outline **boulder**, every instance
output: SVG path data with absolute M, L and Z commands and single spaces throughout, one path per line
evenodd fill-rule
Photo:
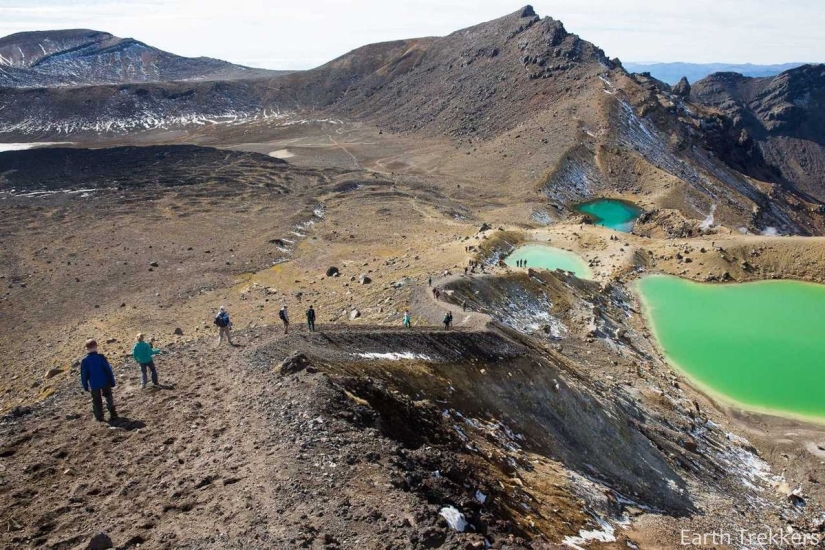
M 174 329 L 174 335 L 182 336 L 183 334 L 183 330 L 179 327 L 178 327 Z
M 88 550 L 105 550 L 115 547 L 110 537 L 104 533 L 98 533 L 90 540 L 86 548 Z
M 788 502 L 796 506 L 800 507 L 804 507 L 806 503 L 805 498 L 803 497 L 801 489 L 797 488 L 788 494 L 787 497 Z
M 153 261 L 148 264 L 152 267 L 157 267 L 159 266 L 158 262 L 154 261 Z
M 303 370 L 310 366 L 310 360 L 303 353 L 295 352 L 288 357 L 280 364 L 279 369 L 280 374 L 285 375 L 290 374 L 294 374 Z
M 357 309 L 353 309 L 350 313 L 349 318 L 350 316 L 350 320 L 354 320 L 360 317 L 361 315 L 360 311 Z
M 361 274 L 359 278 L 359 283 L 363 285 L 365 284 L 369 284 L 373 281 L 372 280 L 369 276 L 365 274 Z
M 492 225 L 491 227 L 488 223 L 484 223 L 480 226 L 479 231 L 479 232 L 483 232 L 492 229 Z
M 682 77 L 682 78 L 672 89 L 673 94 L 680 97 L 686 98 L 690 96 L 691 90 L 691 86 L 689 82 L 686 77 Z
M 45 376 L 46 379 L 50 379 L 62 373 L 63 372 L 61 369 L 57 368 L 52 368 L 47 371 L 47 372 Z
M 337 267 L 331 266 L 326 271 L 326 276 L 329 277 L 336 277 L 340 275 L 340 271 Z

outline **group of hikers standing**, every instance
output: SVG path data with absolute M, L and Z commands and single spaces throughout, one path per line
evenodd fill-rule
M 235 346 L 231 339 L 231 329 L 233 326 L 225 306 L 220 306 L 219 310 L 214 320 L 214 324 L 219 328 L 219 337 L 217 345 L 221 344 L 225 336 L 229 344 Z M 289 334 L 290 319 L 288 309 L 288 307 L 285 303 L 279 311 L 278 315 L 284 327 L 284 334 Z M 312 304 L 306 311 L 306 317 L 307 327 L 310 332 L 315 332 L 316 328 L 316 312 Z
M 112 421 L 118 418 L 113 397 L 112 390 L 116 385 L 113 369 L 104 355 L 98 352 L 97 342 L 93 339 L 85 341 L 86 355 L 81 361 L 81 382 L 83 389 L 91 394 L 94 416 L 97 421 L 104 421 L 103 399 Z M 151 378 L 153 387 L 160 387 L 154 357 L 162 352 L 153 346 L 153 339 L 147 342 L 143 333 L 139 333 L 131 352 L 132 357 L 139 366 L 141 373 L 141 385 L 144 390 Z M 218 346 L 226 339 L 230 346 L 236 346 L 231 337 L 233 325 L 226 307 L 222 305 L 215 316 L 214 324 L 218 329 Z M 313 304 L 305 311 L 307 327 L 310 332 L 316 332 L 316 311 Z M 284 304 L 279 311 L 279 317 L 284 327 L 284 334 L 289 334 L 290 320 L 287 305 Z M 447 311 L 442 321 L 446 331 L 451 327 L 453 320 L 452 312 Z M 411 314 L 408 307 L 403 312 L 403 327 L 411 328 Z M 435 300 L 440 299 L 442 290 L 435 286 L 432 291 Z M 462 310 L 467 311 L 467 305 L 465 300 L 462 304 Z M 432 276 L 428 280 L 428 285 L 432 286 Z
M 519 259 L 521 260 L 516 260 L 516 267 L 527 267 L 527 260 L 525 259 Z

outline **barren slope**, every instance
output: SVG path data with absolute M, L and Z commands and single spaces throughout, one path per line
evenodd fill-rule
M 144 82 L 164 82 L 184 80 L 220 80 L 266 76 L 274 76 L 275 72 L 249 68 L 210 58 L 185 58 L 156 49 L 131 38 L 118 38 L 108 33 L 84 29 L 16 33 L 0 39 L 0 87 L 30 88 L 35 87 L 82 86 Z

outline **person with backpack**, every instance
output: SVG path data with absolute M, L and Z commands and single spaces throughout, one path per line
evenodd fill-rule
M 162 351 L 153 348 L 151 344 L 144 341 L 144 335 L 140 332 L 137 336 L 137 340 L 132 349 L 132 356 L 139 365 L 141 370 L 142 382 L 142 388 L 146 388 L 148 380 L 147 370 L 151 372 L 151 377 L 153 386 L 158 387 L 158 378 L 156 368 L 153 360 L 153 356 L 158 354 Z
M 405 309 L 403 317 L 403 325 L 406 329 L 411 327 L 411 316 L 409 310 L 410 309 Z
M 289 326 L 289 318 L 287 309 L 287 305 L 283 305 L 279 312 L 279 317 L 284 325 L 284 334 L 288 334 Z
M 307 325 L 310 332 L 315 332 L 315 327 L 316 313 L 312 304 L 306 312 Z
M 445 315 L 443 321 L 444 327 L 445 325 L 445 330 L 449 330 L 451 324 L 453 319 L 452 313 L 449 310 Z
M 110 420 L 114 422 L 118 417 L 113 400 L 112 389 L 116 384 L 112 368 L 105 357 L 97 352 L 97 342 L 93 339 L 88 339 L 85 344 L 87 355 L 82 359 L 80 372 L 82 386 L 85 392 L 91 392 L 93 407 L 94 418 L 100 422 L 104 421 L 102 401 L 105 397 L 108 411 L 110 415 Z
M 224 335 L 231 346 L 235 345 L 231 339 L 231 332 L 232 324 L 229 315 L 224 306 L 220 306 L 219 311 L 214 320 L 214 324 L 219 328 L 219 336 L 218 347 L 224 339 Z

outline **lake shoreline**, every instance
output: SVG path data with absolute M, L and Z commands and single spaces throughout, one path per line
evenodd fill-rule
M 697 391 L 719 406 L 726 409 L 733 409 L 741 413 L 755 414 L 770 418 L 776 418 L 820 426 L 825 426 L 825 416 L 811 415 L 779 408 L 762 406 L 744 401 L 731 396 L 703 381 L 668 353 L 663 344 L 662 338 L 653 313 L 653 308 L 649 300 L 641 289 L 641 282 L 644 277 L 673 277 L 690 283 L 717 286 L 738 285 L 762 283 L 775 281 L 749 281 L 741 283 L 701 283 L 693 280 L 662 273 L 654 273 L 636 279 L 630 283 L 634 295 L 640 303 L 642 312 L 641 316 L 643 324 L 653 338 L 653 344 L 663 360 L 677 373 L 682 376 Z M 822 284 L 805 281 L 792 281 L 822 287 Z

